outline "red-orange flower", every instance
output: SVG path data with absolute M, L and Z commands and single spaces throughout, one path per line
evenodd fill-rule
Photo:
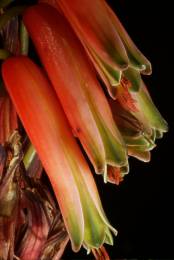
M 92 248 L 99 248 L 104 242 L 112 244 L 112 237 L 110 229 L 116 233 L 109 223 L 104 213 L 99 197 L 96 186 L 88 166 L 70 130 L 70 128 L 63 111 L 53 90 L 47 79 L 41 70 L 27 57 L 14 57 L 9 59 L 3 64 L 2 71 L 3 78 L 10 96 L 27 132 L 31 140 L 37 151 L 49 178 L 60 206 L 66 227 L 72 243 L 72 247 L 74 251 L 78 251 L 82 244 L 89 250 Z
M 106 98 L 98 82 L 95 74 L 81 44 L 63 16 L 54 8 L 45 4 L 41 4 L 32 7 L 27 10 L 24 15 L 24 22 L 29 32 L 48 75 L 55 89 L 64 110 L 72 128 L 74 135 L 78 137 L 87 154 L 92 162 L 97 173 L 103 173 L 107 180 L 106 168 L 106 164 L 122 168 L 127 164 L 127 153 L 125 149 L 125 145 L 115 123 L 114 123 L 111 111 Z

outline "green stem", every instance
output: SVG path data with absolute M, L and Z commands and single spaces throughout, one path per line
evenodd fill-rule
M 26 170 L 28 169 L 36 154 L 36 152 L 32 144 L 30 144 L 23 158 L 23 162 Z
M 27 6 L 16 6 L 14 7 L 13 7 L 7 10 L 5 13 L 0 16 L 0 30 L 6 25 L 8 21 L 9 21 L 14 17 L 20 14 L 24 11 Z
M 21 50 L 21 54 L 24 55 L 28 55 L 29 43 L 29 36 L 26 28 L 23 22 L 21 22 L 20 31 L 20 36 Z
M 4 8 L 8 6 L 8 5 L 14 1 L 15 0 L 0 0 L 0 8 Z
M 11 57 L 11 53 L 8 51 L 4 49 L 0 49 L 0 60 L 4 60 L 7 59 L 10 55 Z

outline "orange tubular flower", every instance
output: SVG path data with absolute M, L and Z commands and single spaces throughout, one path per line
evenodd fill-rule
M 76 33 L 86 50 L 97 71 L 107 87 L 109 93 L 112 98 L 116 98 L 117 87 L 120 83 L 122 74 L 127 76 L 132 79 L 137 80 L 139 72 L 146 74 L 151 74 L 151 64 L 138 49 L 133 42 L 120 22 L 117 16 L 107 4 L 105 0 L 97 0 L 91 1 L 87 0 L 83 0 L 83 4 L 81 4 L 81 0 L 56 0 L 58 5 L 62 10 L 64 14 Z
M 60 6 L 66 17 L 69 21 L 81 41 L 99 74 L 107 87 L 109 93 L 114 99 L 116 94 L 116 90 L 115 86 L 119 84 L 123 70 L 127 69 L 129 60 L 126 51 L 122 42 L 119 35 L 115 29 L 105 7 L 102 0 L 95 0 L 92 4 L 87 0 L 83 1 L 83 6 L 80 2 L 80 0 L 70 1 L 57 1 L 57 6 Z
M 97 189 L 93 178 L 86 162 L 71 132 L 67 121 L 63 111 L 60 106 L 55 93 L 43 73 L 28 57 L 13 57 L 6 60 L 2 67 L 2 74 L 6 87 L 13 102 L 20 118 L 32 142 L 36 149 L 51 182 L 63 216 L 65 224 L 71 240 L 73 250 L 78 251 L 82 245 L 89 250 L 93 248 L 100 248 L 104 242 L 112 244 L 112 237 L 110 229 L 115 233 L 117 232 L 110 226 L 102 208 Z
M 167 123 L 163 118 L 156 107 L 152 100 L 150 95 L 143 81 L 141 79 L 141 86 L 139 91 L 135 92 L 123 91 L 122 96 L 120 95 L 117 100 L 110 100 L 110 106 L 113 113 L 114 120 L 115 120 L 126 144 L 128 150 L 128 154 L 137 158 L 145 162 L 150 162 L 150 152 L 156 145 L 156 139 L 162 138 L 163 134 L 168 131 L 168 127 Z
M 46 4 L 40 4 L 35 6 L 28 8 L 24 15 L 24 22 L 35 45 L 38 53 L 58 96 L 64 110 L 72 128 L 74 135 L 78 137 L 80 141 L 91 161 L 97 173 L 106 173 L 106 164 L 118 167 L 122 167 L 127 166 L 127 154 L 123 140 L 114 122 L 110 108 L 106 98 L 97 80 L 95 73 L 92 69 L 84 50 L 76 36 L 63 16 L 54 8 Z M 107 180 L 106 174 L 104 179 Z

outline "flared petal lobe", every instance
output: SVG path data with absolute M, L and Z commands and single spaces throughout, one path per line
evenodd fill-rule
M 151 74 L 151 64 L 135 45 L 124 28 L 116 15 L 108 5 L 105 0 L 95 0 L 91 3 L 89 0 L 84 0 L 82 5 L 80 0 L 57 0 L 57 8 L 61 8 L 64 14 L 76 33 L 83 45 L 94 66 L 105 84 L 111 97 L 115 99 L 117 87 L 121 81 L 122 75 L 126 75 L 128 74 L 135 79 L 137 78 L 137 73 Z
M 129 60 L 129 65 L 135 69 L 140 71 L 143 74 L 150 74 L 152 73 L 152 69 L 151 64 L 149 61 L 141 52 L 136 46 L 128 34 L 117 16 L 109 6 L 106 2 L 105 0 L 101 0 L 105 5 L 109 16 L 115 29 L 118 33 L 123 43 L 127 53 Z
M 132 93 L 132 95 L 137 105 L 139 111 L 140 111 L 139 115 L 138 113 L 134 113 L 138 116 L 137 117 L 141 114 L 142 118 L 144 115 L 144 124 L 146 120 L 151 128 L 158 132 L 164 133 L 168 131 L 168 125 L 167 123 L 161 115 L 157 108 L 153 102 L 151 97 L 143 81 L 141 83 L 141 87 L 139 92 Z
M 110 108 L 106 98 L 97 80 L 95 73 L 90 64 L 82 46 L 66 20 L 55 9 L 45 4 L 39 4 L 28 9 L 24 15 L 24 22 L 36 47 L 38 53 L 58 96 L 63 108 L 70 123 L 75 136 L 78 137 L 88 156 L 94 166 L 96 172 L 100 173 L 104 173 L 106 168 L 106 164 L 110 164 L 116 166 L 121 167 L 127 164 L 127 155 L 122 138 L 114 122 Z
M 80 2 L 80 0 L 70 1 L 69 0 L 63 1 L 57 1 L 57 5 L 63 10 L 64 14 L 69 21 L 77 35 L 81 41 L 89 56 L 100 76 L 106 85 L 111 96 L 115 98 L 115 90 L 120 81 L 122 72 L 124 70 L 128 67 L 128 62 L 129 62 L 127 54 L 123 44 L 120 38 L 111 21 L 104 4 L 101 0 L 96 0 L 91 3 L 87 0 L 83 1 L 83 6 Z
M 168 128 L 166 121 L 163 118 L 154 104 L 142 80 L 141 81 L 141 86 L 138 92 L 132 92 L 128 89 L 129 92 L 125 94 L 123 91 L 122 95 L 123 97 L 118 96 L 118 100 L 111 100 L 111 98 L 109 102 L 113 113 L 114 119 L 117 124 L 120 131 L 127 146 L 128 154 L 137 158 L 147 163 L 150 159 L 150 152 L 156 145 L 155 143 L 156 139 L 162 137 L 163 133 L 167 132 Z M 129 106 L 126 105 L 129 104 Z
M 108 243 L 108 233 L 110 238 L 112 237 L 110 233 L 110 228 L 115 231 L 109 224 L 103 211 L 95 183 L 89 169 L 75 140 L 71 133 L 70 128 L 63 111 L 53 90 L 47 79 L 43 73 L 28 57 L 22 57 L 11 58 L 5 61 L 2 67 L 2 74 L 7 89 L 31 141 L 35 147 L 51 182 L 63 216 L 65 224 L 71 240 L 74 251 L 78 251 L 83 243 L 88 248 L 99 248 L 106 240 Z
M 56 2 L 62 7 L 62 9 L 67 16 L 76 28 L 80 34 L 83 38 L 84 36 L 85 42 L 92 52 L 96 53 L 96 54 L 104 65 L 105 63 L 107 68 L 107 66 L 117 70 L 124 70 L 128 65 L 128 58 L 123 44 L 120 38 L 111 21 L 104 4 L 101 0 L 96 0 L 91 3 L 87 0 L 84 0 L 82 5 L 80 0 L 76 0 L 72 1 L 68 0 L 61 0 Z

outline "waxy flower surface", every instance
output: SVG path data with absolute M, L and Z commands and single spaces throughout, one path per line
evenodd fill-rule
M 88 249 L 100 247 L 105 240 L 108 243 L 112 243 L 112 237 L 109 228 L 116 232 L 109 224 L 104 214 L 97 191 L 95 184 L 89 169 L 73 137 L 66 119 L 53 90 L 40 69 L 26 57 L 9 58 L 3 65 L 2 72 L 4 80 L 11 98 L 30 138 L 37 151 L 40 158 L 47 173 L 60 206 L 64 220 L 72 242 L 72 246 L 75 251 L 78 251 L 82 244 Z M 32 96 L 33 91 L 35 91 L 35 96 Z M 24 104 L 27 99 L 27 105 Z M 32 128 L 29 127 L 32 123 Z M 67 197 L 67 194 L 72 195 Z
M 109 182 L 118 185 L 129 172 L 129 157 L 132 156 L 144 162 L 149 162 L 151 157 L 150 151 L 156 147 L 156 139 L 162 138 L 164 133 L 168 130 L 167 124 L 153 102 L 147 87 L 142 78 L 143 74 L 149 75 L 152 73 L 151 64 L 136 46 L 124 28 L 119 19 L 105 0 L 36 0 L 34 5 L 23 0 L 22 6 L 17 0 L 1 0 L 0 5 L 0 51 L 1 67 L 0 90 L 0 259 L 7 260 L 17 259 L 26 260 L 56 260 L 61 259 L 69 240 L 74 252 L 78 252 L 82 246 L 98 260 L 109 260 L 109 256 L 103 244 L 113 245 L 113 234 L 117 235 L 116 229 L 111 225 L 104 212 L 93 174 L 102 174 L 105 183 Z

